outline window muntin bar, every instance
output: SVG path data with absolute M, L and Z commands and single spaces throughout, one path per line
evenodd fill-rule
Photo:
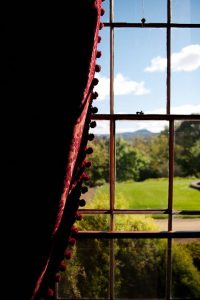
M 166 272 L 165 299 L 173 299 L 174 295 L 173 284 L 173 279 L 171 275 L 173 268 L 173 255 L 174 239 L 178 240 L 183 239 L 183 241 L 194 239 L 200 239 L 200 232 L 199 228 L 189 230 L 185 227 L 190 223 L 186 222 L 186 226 L 179 227 L 177 221 L 177 216 L 199 217 L 200 210 L 186 209 L 177 208 L 174 201 L 174 184 L 173 180 L 174 172 L 174 142 L 174 124 L 179 121 L 200 121 L 200 117 L 196 112 L 192 116 L 189 112 L 185 112 L 173 110 L 173 89 L 171 98 L 171 79 L 173 79 L 173 65 L 171 61 L 171 55 L 174 51 L 173 44 L 174 33 L 177 29 L 185 31 L 189 29 L 197 32 L 200 28 L 199 19 L 180 18 L 174 14 L 174 3 L 179 1 L 171 0 L 161 1 L 167 3 L 164 7 L 164 14 L 160 15 L 157 19 L 150 16 L 146 17 L 146 21 L 142 23 L 138 13 L 136 18 L 122 18 L 118 16 L 116 10 L 120 3 L 124 4 L 124 0 L 111 0 L 103 2 L 105 9 L 109 10 L 103 18 L 105 30 L 109 29 L 110 37 L 109 41 L 110 51 L 110 86 L 110 109 L 106 108 L 99 110 L 99 114 L 92 117 L 92 119 L 103 122 L 106 121 L 110 123 L 110 148 L 109 152 L 110 160 L 110 202 L 108 198 L 109 207 L 102 205 L 101 209 L 93 208 L 80 209 L 80 211 L 85 217 L 98 218 L 100 215 L 109 227 L 108 231 L 103 232 L 98 228 L 89 229 L 79 232 L 77 238 L 85 243 L 87 239 L 108 239 L 109 273 L 108 278 L 109 282 L 107 292 L 107 296 L 102 299 L 114 299 L 118 296 L 115 291 L 115 285 L 117 284 L 115 270 L 115 261 L 116 257 L 115 248 L 115 240 L 130 239 L 130 240 L 139 239 L 164 239 L 167 243 L 167 249 L 166 256 L 167 260 L 166 267 Z M 115 182 L 115 170 L 116 152 L 115 148 L 117 121 L 129 121 L 141 122 L 146 121 L 166 121 L 170 123 L 169 132 L 169 168 L 168 207 L 161 209 L 158 207 L 154 209 L 123 209 L 116 207 Z M 160 28 L 166 32 L 167 71 L 166 98 L 166 115 L 160 113 L 139 115 L 135 112 L 128 111 L 124 114 L 117 111 L 115 107 L 114 98 L 114 34 L 117 28 L 126 30 L 135 29 L 139 30 L 158 29 Z M 165 222 L 164 226 L 160 230 L 152 231 L 131 231 L 131 226 L 129 231 L 117 230 L 120 225 L 118 222 L 119 217 L 139 217 L 145 215 L 146 218 L 151 215 L 155 216 L 164 217 Z M 155 3 L 159 1 L 149 1 L 144 1 L 145 6 L 149 2 Z M 170 3 L 172 6 L 172 20 L 171 17 L 171 10 Z M 135 1 L 136 6 L 140 1 Z M 115 59 L 115 65 L 118 60 Z M 91 299 L 91 297 L 86 298 L 84 299 Z M 157 98 L 153 101 L 159 100 Z

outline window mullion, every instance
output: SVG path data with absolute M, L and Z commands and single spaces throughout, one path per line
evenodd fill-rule
M 174 160 L 174 120 L 170 120 L 169 123 L 169 170 L 168 193 L 168 231 L 172 231 L 172 218 L 173 198 L 173 179 L 174 163 L 173 158 Z M 167 34 L 166 38 L 167 38 L 166 44 L 167 50 L 167 86 L 167 95 L 166 112 L 169 116 L 171 112 L 171 0 L 167 0 Z M 168 237 L 167 243 L 168 247 L 167 248 L 167 257 L 166 280 L 166 299 L 170 299 L 171 297 L 171 292 L 172 270 L 172 239 Z
M 167 5 L 167 39 L 166 43 L 167 57 L 167 83 L 167 103 L 166 110 L 167 114 L 170 114 L 171 108 L 170 110 L 171 98 L 171 0 L 168 0 Z
M 114 231 L 114 217 L 113 212 L 114 208 L 115 192 L 115 120 L 111 118 L 110 123 L 110 231 Z M 114 28 L 111 26 L 110 29 L 110 114 L 113 115 L 114 113 Z M 109 293 L 109 297 L 110 299 L 114 299 L 114 240 L 110 240 L 109 244 L 110 248 L 110 264 Z M 110 0 L 110 23 L 112 24 L 114 20 L 114 0 Z

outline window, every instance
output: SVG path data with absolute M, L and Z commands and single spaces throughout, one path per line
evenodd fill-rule
M 102 20 L 104 27 L 101 32 L 102 40 L 100 46 L 103 56 L 98 60 L 102 67 L 98 89 L 99 97 L 95 103 L 99 111 L 95 118 L 98 126 L 90 131 L 96 135 L 94 141 L 90 142 L 94 149 L 91 160 L 93 162 L 90 187 L 86 196 L 87 206 L 79 211 L 84 217 L 80 224 L 77 244 L 73 258 L 68 263 L 68 267 L 57 289 L 57 299 L 200 299 L 200 204 L 199 200 L 200 166 L 200 57 L 200 0 L 106 0 L 103 4 L 106 12 Z

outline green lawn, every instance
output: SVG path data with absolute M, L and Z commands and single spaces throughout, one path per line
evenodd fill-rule
M 165 178 L 161 178 L 159 179 L 149 179 L 142 182 L 137 182 L 127 181 L 129 182 L 116 183 L 116 208 L 143 209 L 166 209 L 167 207 L 168 180 Z M 196 179 L 193 178 L 174 178 L 174 193 L 173 208 L 180 210 L 200 210 L 200 193 L 199 191 L 189 187 L 190 183 Z M 107 183 L 105 186 L 99 187 L 93 195 L 93 201 L 89 202 L 87 208 L 91 207 L 96 208 L 109 208 L 109 196 L 108 198 L 109 189 Z

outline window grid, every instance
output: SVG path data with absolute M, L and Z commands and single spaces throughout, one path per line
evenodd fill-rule
M 114 291 L 115 287 L 114 270 L 115 263 L 114 250 L 114 238 L 162 238 L 167 239 L 166 286 L 165 299 L 172 299 L 171 295 L 172 267 L 172 239 L 177 238 L 200 238 L 200 231 L 173 231 L 173 214 L 185 215 L 184 214 L 196 215 L 200 214 L 200 210 L 193 210 L 187 211 L 181 210 L 177 211 L 173 210 L 173 184 L 174 162 L 174 122 L 178 120 L 200 120 L 199 115 L 179 115 L 171 114 L 170 107 L 171 109 L 171 28 L 200 28 L 200 24 L 176 24 L 171 22 L 171 0 L 167 0 L 167 23 L 136 23 L 114 22 L 114 0 L 110 0 L 109 7 L 110 12 L 109 17 L 109 22 L 104 24 L 105 27 L 109 27 L 110 31 L 110 114 L 99 114 L 92 117 L 93 120 L 108 120 L 110 123 L 110 184 L 110 205 L 109 209 L 83 209 L 79 210 L 81 214 L 108 214 L 110 218 L 109 232 L 87 231 L 80 231 L 78 235 L 78 239 L 91 238 L 106 238 L 110 239 L 110 283 L 109 290 L 110 292 L 109 299 L 115 299 L 115 295 Z M 169 121 L 169 136 L 168 140 L 169 150 L 169 158 L 168 193 L 168 207 L 165 209 L 115 209 L 115 175 L 116 171 L 115 166 L 115 125 L 117 120 L 135 120 L 139 121 L 148 120 L 165 120 Z M 167 69 L 166 86 L 166 114 L 148 115 L 126 114 L 115 114 L 114 109 L 114 32 L 115 28 L 124 28 L 138 27 L 149 28 L 166 28 Z M 147 231 L 143 232 L 139 231 L 140 232 L 115 232 L 114 216 L 122 214 L 168 214 L 168 231 L 152 232 Z

